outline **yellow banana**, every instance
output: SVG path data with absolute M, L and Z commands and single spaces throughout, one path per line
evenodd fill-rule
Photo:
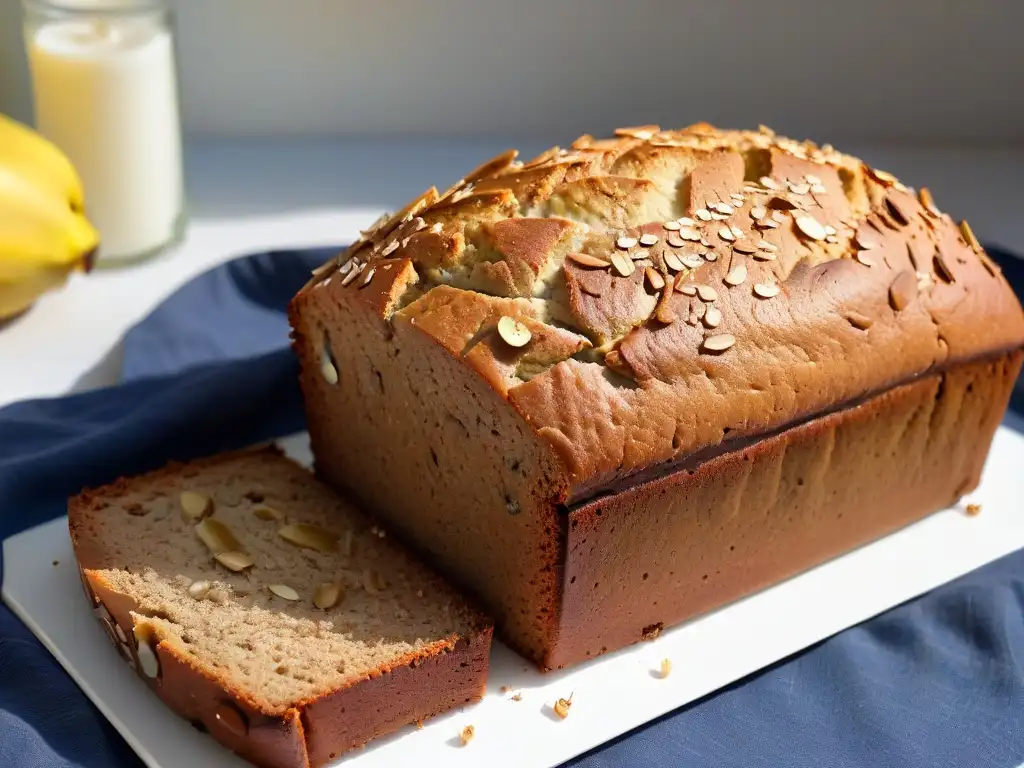
M 32 304 L 41 293 L 61 285 L 73 269 L 89 269 L 98 243 L 98 234 L 82 212 L 84 201 L 81 182 L 67 158 L 54 146 L 28 129 L 0 115 L 0 320 L 18 314 Z
M 47 190 L 57 197 L 66 201 L 74 211 L 81 211 L 84 206 L 84 195 L 81 179 L 70 161 L 60 149 L 37 133 L 26 126 L 0 114 L 0 166 L 18 174 L 40 189 Z

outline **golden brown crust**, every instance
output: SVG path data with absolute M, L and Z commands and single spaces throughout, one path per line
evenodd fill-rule
M 958 362 L 1024 346 L 1024 316 L 1014 294 L 969 234 L 887 174 L 833 150 L 758 132 L 719 131 L 702 123 L 680 131 L 661 131 L 652 125 L 623 130 L 615 140 L 579 139 L 570 150 L 554 149 L 520 167 L 508 152 L 477 170 L 471 182 L 457 185 L 432 206 L 419 204 L 387 233 L 376 232 L 344 254 L 348 264 L 407 257 L 419 272 L 417 328 L 441 340 L 449 337 L 450 320 L 427 321 L 434 292 L 459 290 L 464 305 L 496 322 L 489 293 L 534 299 L 519 315 L 585 336 L 598 351 L 579 350 L 573 356 L 545 355 L 551 364 L 520 381 L 495 359 L 468 360 L 565 459 L 569 498 L 582 497 L 618 480 L 701 450 L 729 436 L 757 434 Z M 635 267 L 587 268 L 564 258 L 574 250 L 610 262 L 628 256 Z M 677 290 L 668 293 L 646 276 L 648 267 Z M 394 297 L 394 319 L 403 319 L 407 301 Z M 347 286 L 340 300 L 360 290 L 358 278 Z M 421 233 L 400 241 L 403 226 Z
M 148 622 L 148 615 L 132 598 L 114 588 L 99 565 L 107 559 L 100 543 L 81 531 L 98 500 L 120 496 L 133 480 L 121 477 L 107 486 L 86 490 L 68 501 L 69 528 L 84 591 L 95 614 L 121 656 L 169 708 L 253 764 L 270 768 L 315 768 L 372 739 L 482 697 L 486 683 L 492 630 L 489 620 L 471 610 L 477 624 L 469 635 L 445 637 L 382 665 L 366 678 L 350 680 L 338 689 L 282 709 L 269 706 L 162 638 L 159 624 Z M 222 454 L 185 464 L 174 462 L 145 476 L 154 479 L 176 474 L 197 472 L 203 467 L 261 455 L 282 456 L 279 447 L 270 446 Z M 144 641 L 155 655 L 156 665 L 148 668 L 140 658 Z
M 977 486 L 991 440 L 1020 367 L 1022 353 L 952 367 L 947 374 L 930 376 L 892 389 L 859 404 L 761 439 L 735 442 L 734 448 L 576 507 L 569 512 L 559 631 L 543 663 L 548 668 L 560 668 L 649 637 L 661 627 L 670 627 L 769 586 L 898 529 L 950 504 Z

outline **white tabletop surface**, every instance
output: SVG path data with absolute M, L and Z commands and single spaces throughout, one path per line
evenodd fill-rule
M 125 332 L 189 279 L 228 259 L 254 250 L 345 243 L 382 211 L 399 206 L 432 184 L 442 188 L 484 159 L 510 146 L 520 146 L 525 154 L 543 149 L 546 143 L 491 140 L 378 141 L 342 139 L 314 141 L 258 140 L 206 141 L 190 144 L 186 154 L 190 223 L 183 241 L 164 255 L 138 266 L 74 277 L 65 289 L 43 298 L 30 312 L 0 330 L 0 407 L 16 400 L 56 395 L 115 383 L 119 375 L 119 343 Z M 917 147 L 871 145 L 842 147 L 916 185 L 930 187 L 940 208 L 969 220 L 981 239 L 1024 254 L 1024 229 L 1017 223 L 1024 203 L 1024 147 Z

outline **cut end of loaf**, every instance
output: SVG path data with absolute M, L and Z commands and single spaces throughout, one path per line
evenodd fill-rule
M 97 584 L 134 602 L 133 618 L 180 658 L 259 710 L 271 715 L 422 658 L 452 650 L 458 641 L 480 630 L 485 622 L 447 586 L 388 539 L 386 533 L 297 466 L 272 450 L 212 459 L 127 480 L 81 495 L 70 503 L 71 528 L 80 563 Z

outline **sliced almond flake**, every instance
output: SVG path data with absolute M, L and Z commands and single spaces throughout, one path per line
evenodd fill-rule
M 941 216 L 941 213 L 935 204 L 934 200 L 930 191 L 927 187 L 922 187 L 919 192 L 919 199 L 923 207 L 934 216 Z
M 771 252 L 777 252 L 780 248 L 778 246 L 764 239 L 760 239 L 756 245 L 759 249 Z
M 699 241 L 702 246 L 706 248 L 712 248 L 715 246 L 704 236 L 702 236 Z
M 316 607 L 322 610 L 328 610 L 336 605 L 342 596 L 342 589 L 340 585 L 336 583 L 321 583 L 315 589 L 313 598 L 313 602 Z
M 814 194 L 827 194 L 827 189 L 824 185 L 820 184 L 815 184 L 811 186 L 810 191 Z
M 672 231 L 678 231 L 681 227 L 680 221 L 672 220 L 670 221 L 665 221 L 662 225 L 665 230 Z
M 370 239 L 385 224 L 391 219 L 391 214 L 386 212 L 378 217 L 371 225 L 368 229 L 360 231 L 361 236 L 366 239 Z
M 376 272 L 376 268 L 371 267 L 370 269 L 366 271 L 364 276 L 360 284 L 360 288 L 364 288 L 369 285 Z
M 694 214 L 699 220 L 706 222 L 712 220 L 712 215 L 707 209 L 701 208 L 695 211 Z
M 200 601 L 208 594 L 212 587 L 209 581 L 202 580 L 198 580 L 189 585 L 187 592 L 189 596 Z
M 772 261 L 776 259 L 776 253 L 769 251 L 762 251 L 758 250 L 753 255 L 753 259 L 761 261 Z
M 429 232 L 433 234 L 439 234 L 443 229 L 443 225 L 441 222 L 437 222 L 429 227 Z
M 683 240 L 690 241 L 699 241 L 701 238 L 701 234 L 697 229 L 685 227 L 679 231 L 679 235 Z
M 729 242 L 733 242 L 736 238 L 730 227 L 724 226 L 719 228 L 717 232 L 718 236 L 723 240 Z
M 527 162 L 524 166 L 524 168 L 533 168 L 544 164 L 558 156 L 561 150 L 559 146 L 554 146 L 543 152 L 539 155 Z
M 966 220 L 962 220 L 959 225 L 960 231 L 967 245 L 976 251 L 982 251 L 982 246 L 974 234 L 972 229 Z
M 629 277 L 636 270 L 632 260 L 625 254 L 616 252 L 611 255 L 611 262 L 614 269 L 621 277 Z
M 699 256 L 695 254 L 686 254 L 681 259 L 682 263 L 687 267 L 691 269 L 696 269 L 703 265 L 703 259 Z
M 720 213 L 726 215 L 732 215 L 735 211 L 733 207 L 723 202 L 718 203 L 714 204 L 714 209 Z
M 750 213 L 751 218 L 757 220 L 762 219 L 767 216 L 768 212 L 766 207 L 762 206 L 756 206 L 751 208 L 749 213 Z
M 846 314 L 846 318 L 851 325 L 860 330 L 866 330 L 873 325 L 873 320 L 869 317 L 865 315 L 851 311 Z
M 823 240 L 826 236 L 826 232 L 820 222 L 812 216 L 797 216 L 794 221 L 799 232 L 809 239 L 815 241 Z
M 675 247 L 677 248 L 686 246 L 686 241 L 680 236 L 678 232 L 671 232 L 667 238 L 667 242 L 671 247 Z
M 874 266 L 876 262 L 867 251 L 856 251 L 855 258 L 860 264 L 869 267 Z
M 669 269 L 676 272 L 682 271 L 684 269 L 684 265 L 676 254 L 670 251 L 666 251 L 663 255 L 664 262 Z
M 252 557 L 244 553 L 236 551 L 225 551 L 214 555 L 215 560 L 229 570 L 235 572 L 240 572 L 254 565 L 254 561 Z
M 711 352 L 720 352 L 730 349 L 735 343 L 735 337 L 730 334 L 719 334 L 707 337 L 703 341 L 703 350 Z
M 766 299 L 776 296 L 780 291 L 779 285 L 775 283 L 756 283 L 753 288 L 754 294 L 761 298 Z
M 267 586 L 268 590 L 275 595 L 289 601 L 298 601 L 300 598 L 298 592 L 289 586 L 282 584 L 272 584 Z
M 738 253 L 749 255 L 754 254 L 757 250 L 755 246 L 749 243 L 738 242 L 733 245 L 733 250 Z
M 810 189 L 810 185 L 806 184 L 790 184 L 789 188 L 792 193 L 796 195 L 805 195 L 809 193 Z
M 696 292 L 700 299 L 705 302 L 712 302 L 718 299 L 718 293 L 713 287 L 701 284 L 696 286 Z
M 616 247 L 622 250 L 628 250 L 634 247 L 638 244 L 638 239 L 634 237 L 622 235 L 616 239 Z
M 718 254 L 712 251 L 710 251 L 703 254 L 704 257 L 707 261 L 712 262 L 716 261 L 718 257 Z
M 688 296 L 695 296 L 697 293 L 697 286 L 693 283 L 684 282 L 687 276 L 684 273 L 677 276 L 676 282 L 674 287 L 676 291 Z
M 299 547 L 310 549 L 324 553 L 336 553 L 339 536 L 318 526 L 300 523 L 293 523 L 284 526 L 278 530 L 278 535 L 286 541 Z
M 529 343 L 532 337 L 532 333 L 527 326 L 511 316 L 505 315 L 500 318 L 497 325 L 499 335 L 505 343 L 514 348 L 520 348 Z
M 885 186 L 892 186 L 896 184 L 898 180 L 894 175 L 885 171 L 865 165 L 864 167 L 869 176 Z
M 243 552 L 244 548 L 228 526 L 222 522 L 213 518 L 205 518 L 195 526 L 195 531 L 199 538 L 213 555 L 231 551 Z
M 661 292 L 655 311 L 655 318 L 663 324 L 668 325 L 676 321 L 676 315 L 671 305 L 670 300 L 672 295 L 673 287 L 670 283 L 666 283 Z
M 659 241 L 659 237 L 652 233 L 644 233 L 639 239 L 639 244 L 644 247 L 649 247 L 655 245 Z
M 660 127 L 656 125 L 647 125 L 643 126 L 639 126 L 619 128 L 614 131 L 614 135 L 624 137 L 634 138 L 645 141 L 650 139 L 660 131 Z
M 339 273 L 344 276 L 351 270 L 353 266 L 353 261 L 349 260 L 341 264 L 339 268 Z
M 394 239 L 384 246 L 380 254 L 385 257 L 389 256 L 400 247 L 400 243 L 398 239 Z
M 746 266 L 741 264 L 734 267 L 727 273 L 724 279 L 725 283 L 731 286 L 738 286 L 745 282 L 747 275 L 747 270 Z
M 724 221 L 729 219 L 729 215 L 720 213 L 716 211 L 711 213 L 711 219 L 715 221 Z
M 806 174 L 804 178 L 807 183 L 811 185 L 818 185 L 822 184 L 821 178 L 811 174 Z
M 730 229 L 734 237 L 738 240 L 744 238 L 745 234 L 743 230 L 735 225 L 731 225 Z
M 592 255 L 580 253 L 570 253 L 566 256 L 573 262 L 582 266 L 597 268 L 606 268 L 610 266 L 610 262 Z
M 773 218 L 765 218 L 756 223 L 759 228 L 768 229 L 775 229 L 779 227 L 780 223 Z
M 705 325 L 709 328 L 716 328 L 722 321 L 722 312 L 713 305 L 708 305 L 702 319 Z
M 683 216 L 676 220 L 678 224 L 682 227 L 693 227 L 698 226 L 697 222 L 693 219 L 689 217 Z
M 665 281 L 662 275 L 652 267 L 647 267 L 645 270 L 645 276 L 652 289 L 657 292 L 662 290 L 665 285 Z
M 642 250 L 638 250 L 629 253 L 628 256 L 635 262 L 641 263 L 643 266 L 647 266 L 653 263 L 650 258 L 648 253 Z
M 837 230 L 832 226 L 826 223 L 823 227 L 826 235 L 837 235 Z
M 857 249 L 864 250 L 869 250 L 875 248 L 879 245 L 878 241 L 869 234 L 861 229 L 853 237 L 852 242 Z
M 265 504 L 261 504 L 256 507 L 253 510 L 254 515 L 259 519 L 266 521 L 276 521 L 281 520 L 284 516 L 276 509 Z
M 787 218 L 786 214 L 779 210 L 772 211 L 771 219 L 779 224 L 783 224 L 787 222 Z
M 187 522 L 195 523 L 199 521 L 213 513 L 214 505 L 213 499 L 209 495 L 187 490 L 181 493 L 179 497 L 179 504 L 181 511 L 183 520 Z
M 353 282 L 359 275 L 362 271 L 365 265 L 359 264 L 347 274 L 341 282 L 341 286 L 347 286 Z
M 759 181 L 762 186 L 767 189 L 772 190 L 778 190 L 779 186 L 775 180 L 770 177 L 766 176 L 762 176 Z

